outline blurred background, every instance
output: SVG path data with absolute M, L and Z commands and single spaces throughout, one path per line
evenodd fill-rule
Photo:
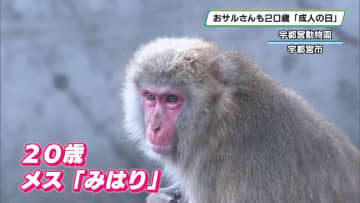
M 145 194 L 113 193 L 102 192 L 97 194 L 86 192 L 75 194 L 71 190 L 74 168 L 66 168 L 61 166 L 56 169 L 65 171 L 64 183 L 65 191 L 61 193 L 36 191 L 24 194 L 17 188 L 23 181 L 24 173 L 33 171 L 36 167 L 20 167 L 20 161 L 24 156 L 24 143 L 35 142 L 43 146 L 54 141 L 64 145 L 69 142 L 86 142 L 88 146 L 87 169 L 118 169 L 143 168 L 151 170 L 154 165 L 124 139 L 124 132 L 121 122 L 121 104 L 119 94 L 124 66 L 138 46 L 160 36 L 179 36 L 202 37 L 216 42 L 227 49 L 241 50 L 260 63 L 268 73 L 285 85 L 302 95 L 319 111 L 327 118 L 348 134 L 356 145 L 360 146 L 359 125 L 359 0 L 335 0 L 321 1 L 299 0 L 293 1 L 283 0 L 271 1 L 235 0 L 223 1 L 219 0 L 177 1 L 160 0 L 156 1 L 138 0 L 90 0 L 84 1 L 62 0 L 1 0 L 1 7 L 1 192 L 0 203 L 45 202 L 59 203 L 64 201 L 93 203 L 102 202 L 144 202 Z M 334 40 L 344 40 L 344 45 L 325 45 L 323 55 L 288 55 L 286 45 L 268 45 L 267 40 L 278 40 L 277 33 L 283 28 L 207 28 L 203 26 L 206 13 L 210 9 L 257 9 L 312 8 L 347 9 L 344 25 L 339 28 L 333 28 Z M 42 165 L 43 170 L 50 168 Z

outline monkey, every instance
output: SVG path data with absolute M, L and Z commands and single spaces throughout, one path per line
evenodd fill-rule
M 128 132 L 129 137 L 150 159 L 162 162 L 166 175 L 174 181 L 174 185 L 161 190 L 159 194 L 150 194 L 147 199 L 147 203 L 164 202 L 213 203 L 341 203 L 354 203 L 360 200 L 360 151 L 342 131 L 338 129 L 317 112 L 301 96 L 285 87 L 264 71 L 262 67 L 240 51 L 224 49 L 215 43 L 199 38 L 185 38 L 166 37 L 156 39 L 138 48 L 126 66 L 122 95 L 124 112 L 124 125 Z M 174 198 L 176 190 L 181 192 Z

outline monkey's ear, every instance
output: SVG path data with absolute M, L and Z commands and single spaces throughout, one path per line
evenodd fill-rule
M 226 83 L 225 80 L 224 74 L 221 70 L 219 65 L 216 60 L 215 60 L 210 63 L 210 67 L 211 75 L 219 82 L 224 84 Z
M 225 85 L 230 85 L 238 80 L 239 80 L 240 74 L 240 67 L 246 63 L 248 62 L 248 58 L 239 52 L 233 51 L 224 51 L 217 56 L 216 56 L 214 60 L 210 62 L 210 66 L 211 72 L 214 78 L 219 82 Z

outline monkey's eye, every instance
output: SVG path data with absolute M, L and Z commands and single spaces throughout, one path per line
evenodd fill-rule
M 155 98 L 155 96 L 154 95 L 150 93 L 146 93 L 146 96 L 147 100 L 154 100 Z
M 166 100 L 167 100 L 167 102 L 173 103 L 177 101 L 178 99 L 178 97 L 174 95 L 169 95 Z

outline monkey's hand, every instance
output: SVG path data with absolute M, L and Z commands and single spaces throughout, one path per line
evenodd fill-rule
M 186 199 L 182 197 L 181 192 L 177 189 L 172 188 L 174 187 L 170 187 L 168 188 L 163 188 L 162 190 L 161 188 L 159 193 L 150 194 L 146 199 L 146 203 L 187 203 L 188 201 L 184 200 Z

